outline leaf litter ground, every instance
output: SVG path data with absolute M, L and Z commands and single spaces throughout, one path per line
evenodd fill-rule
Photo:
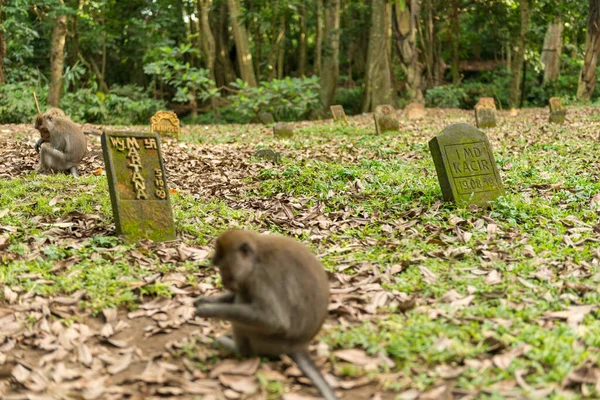
M 219 292 L 221 283 L 208 261 L 212 239 L 226 228 L 241 227 L 296 236 L 311 247 L 329 270 L 332 292 L 329 318 L 311 348 L 312 356 L 343 399 L 587 398 L 600 396 L 600 329 L 598 304 L 600 283 L 600 119 L 597 108 L 570 109 L 566 125 L 548 125 L 546 109 L 523 110 L 516 118 L 500 111 L 500 126 L 487 131 L 508 193 L 488 210 L 458 209 L 443 202 L 426 142 L 451 122 L 473 122 L 472 111 L 430 110 L 426 120 L 401 123 L 400 134 L 375 135 L 371 115 L 350 118 L 349 126 L 333 125 L 330 121 L 297 123 L 293 139 L 276 140 L 266 126 L 185 126 L 181 142 L 162 141 L 180 241 L 158 244 L 144 242 L 129 246 L 115 238 L 100 146 L 94 136 L 78 181 L 64 175 L 42 176 L 34 173 L 38 159 L 33 149 L 37 134 L 30 125 L 0 125 L 0 397 L 8 399 L 48 399 L 193 398 L 212 399 L 311 398 L 317 395 L 290 360 L 237 359 L 212 345 L 212 339 L 228 330 L 227 324 L 193 317 L 193 297 Z M 282 153 L 281 165 L 253 158 L 258 148 L 271 148 Z M 126 131 L 147 127 L 119 127 Z

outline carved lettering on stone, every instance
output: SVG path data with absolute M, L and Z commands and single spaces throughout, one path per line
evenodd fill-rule
M 102 136 L 102 145 L 111 200 L 117 235 L 123 235 L 127 240 L 134 241 L 145 239 L 150 239 L 156 242 L 176 239 L 173 216 L 171 208 L 158 135 L 154 133 L 122 132 L 104 132 Z
M 466 206 L 474 204 L 480 207 L 487 207 L 491 201 L 504 194 L 504 190 L 489 142 L 485 134 L 471 125 L 464 123 L 458 123 L 447 127 L 442 133 L 431 140 L 429 145 L 435 165 L 444 200 L 454 202 L 460 206 Z
M 158 111 L 151 119 L 151 132 L 158 133 L 164 136 L 171 136 L 177 138 L 179 138 L 181 130 L 180 126 L 180 122 L 177 116 L 174 112 L 168 111 Z

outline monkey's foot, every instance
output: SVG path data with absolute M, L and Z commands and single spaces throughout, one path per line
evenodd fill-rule
M 219 346 L 233 353 L 238 353 L 238 352 L 234 339 L 229 335 L 223 335 L 215 339 L 215 343 Z
M 78 178 L 79 176 L 78 172 L 77 167 L 71 167 L 69 170 L 69 171 L 73 177 Z

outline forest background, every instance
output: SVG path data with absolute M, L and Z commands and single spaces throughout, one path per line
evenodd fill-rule
M 472 108 L 480 96 L 494 97 L 500 108 L 545 106 L 550 97 L 560 96 L 565 104 L 598 102 L 597 61 L 600 51 L 600 0 L 368 0 L 127 0 L 0 0 L 0 123 L 31 122 L 35 111 L 32 91 L 36 92 L 41 103 L 61 107 L 76 121 L 103 124 L 147 124 L 151 115 L 159 109 L 171 108 L 184 118 L 184 123 L 253 122 L 263 113 L 271 112 L 277 120 L 297 120 L 323 117 L 330 104 L 341 104 L 350 115 L 370 111 L 380 104 L 392 103 L 400 108 L 415 100 L 431 107 Z

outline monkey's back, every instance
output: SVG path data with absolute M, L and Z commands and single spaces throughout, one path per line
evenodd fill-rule
M 50 135 L 50 141 L 53 147 L 68 154 L 70 164 L 67 169 L 78 164 L 87 153 L 87 139 L 81 128 L 78 125 L 67 118 L 55 117 L 53 129 L 49 129 Z
M 258 236 L 259 253 L 262 258 L 258 261 L 261 265 L 269 267 L 259 271 L 262 280 L 273 290 L 276 299 L 264 299 L 271 302 L 271 307 L 275 308 L 274 312 L 288 319 L 287 323 L 290 328 L 286 338 L 295 341 L 308 343 L 318 332 L 327 316 L 329 300 L 329 286 L 327 274 L 319 260 L 301 243 L 293 239 L 280 236 Z

